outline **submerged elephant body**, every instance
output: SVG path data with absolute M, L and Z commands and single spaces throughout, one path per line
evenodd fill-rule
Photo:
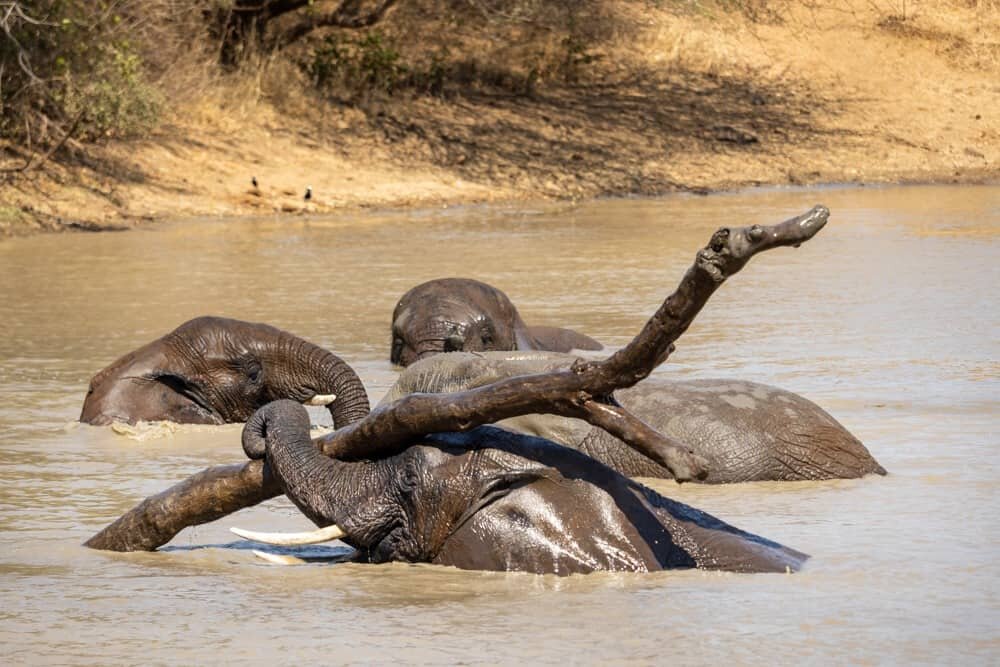
M 321 455 L 309 438 L 309 419 L 302 407 L 284 400 L 266 407 L 252 417 L 244 432 L 244 448 L 252 458 L 265 457 L 287 496 L 318 526 L 338 525 L 345 531 L 345 541 L 360 550 L 356 560 L 371 562 L 403 561 L 436 563 L 465 569 L 567 574 L 601 571 L 648 571 L 693 567 L 741 572 L 786 572 L 798 569 L 808 556 L 733 527 L 705 513 L 666 498 L 582 454 L 545 440 L 490 427 L 428 437 L 397 455 L 375 461 L 345 462 Z
M 448 278 L 429 281 L 411 289 L 400 299 L 392 315 L 392 344 L 390 359 L 392 363 L 406 366 L 424 357 L 443 352 L 499 350 L 540 350 L 567 352 L 574 349 L 599 350 L 603 347 L 599 342 L 572 330 L 547 326 L 527 326 L 513 304 L 503 292 L 487 284 L 470 279 Z
M 651 376 L 633 387 L 614 393 L 620 403 L 646 423 L 709 461 L 707 483 L 777 480 L 783 481 L 858 477 L 886 473 L 861 442 L 825 411 L 801 396 L 770 386 L 743 381 L 714 379 L 677 381 Z M 406 369 L 384 399 L 384 404 L 406 394 L 420 392 L 438 393 L 464 390 L 514 376 L 567 368 L 576 358 L 570 355 L 535 352 L 529 353 L 442 354 L 423 360 Z M 633 449 L 605 431 L 578 420 L 549 415 L 528 415 L 498 422 L 504 427 L 550 439 L 578 450 L 629 476 L 671 477 L 667 469 Z
M 321 529 L 318 535 L 297 536 L 297 544 L 341 538 L 358 549 L 358 561 L 428 562 L 471 569 L 570 574 L 596 571 L 650 571 L 686 567 L 748 572 L 789 572 L 798 569 L 808 557 L 802 553 L 743 531 L 696 509 L 670 501 L 585 453 L 545 439 L 484 425 L 504 416 L 538 411 L 579 416 L 625 438 L 633 446 L 677 470 L 677 480 L 703 473 L 700 459 L 680 450 L 624 407 L 616 405 L 611 392 L 632 385 L 666 360 L 677 340 L 727 277 L 739 272 L 755 254 L 783 246 L 798 246 L 826 226 L 830 210 L 818 205 L 807 213 L 772 226 L 720 227 L 698 253 L 674 292 L 669 295 L 632 342 L 607 361 L 574 364 L 571 370 L 503 382 L 459 395 L 414 395 L 361 417 L 362 400 L 351 399 L 357 414 L 347 414 L 343 427 L 313 442 L 309 416 L 301 404 L 285 399 L 269 403 L 252 414 L 243 431 L 243 450 L 254 461 L 240 466 L 215 466 L 143 502 L 86 543 L 96 548 L 157 548 L 184 527 L 213 519 L 282 492 Z M 715 410 L 719 401 L 748 412 L 728 426 L 738 433 L 756 429 L 776 435 L 775 423 L 804 424 L 792 395 L 753 384 L 698 387 L 699 396 L 671 397 L 674 414 L 698 434 L 708 425 L 706 440 L 719 440 L 720 424 L 737 418 Z M 489 317 L 473 321 L 463 330 L 453 318 L 432 335 L 416 338 L 416 347 L 393 343 L 393 360 L 408 363 L 425 354 L 450 349 L 485 349 L 497 336 L 508 334 L 493 327 Z M 475 385 L 481 375 L 503 376 L 537 373 L 538 367 L 500 365 L 486 373 L 457 373 L 460 388 Z M 603 451 L 586 427 L 580 440 L 570 442 L 607 458 L 612 465 L 627 466 L 612 442 Z M 395 314 L 415 321 L 427 313 L 421 313 L 422 297 L 408 303 L 405 296 Z M 365 392 L 353 372 L 341 389 L 352 396 Z M 559 423 L 559 438 L 582 433 L 575 422 Z M 511 336 L 531 333 L 516 318 Z M 441 366 L 435 373 L 446 378 L 457 374 Z M 694 412 L 686 415 L 677 407 L 691 403 Z M 447 354 L 427 361 L 450 363 Z
M 334 354 L 298 337 L 268 325 L 207 316 L 188 321 L 162 337 L 118 359 L 92 378 L 82 409 L 79 421 L 103 426 L 112 422 L 165 421 L 201 424 L 243 423 L 259 407 L 280 398 L 328 405 L 335 423 L 342 424 L 368 413 L 367 394 L 353 370 Z

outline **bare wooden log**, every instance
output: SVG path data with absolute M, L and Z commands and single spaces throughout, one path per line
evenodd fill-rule
M 673 471 L 680 480 L 698 475 L 702 468 L 698 459 L 619 407 L 608 403 L 613 390 L 635 385 L 668 357 L 674 345 L 713 293 L 728 278 L 738 272 L 755 254 L 775 247 L 799 245 L 812 237 L 826 224 L 830 211 L 819 205 L 807 213 L 776 225 L 717 230 L 675 289 L 632 342 L 604 361 L 576 363 L 568 370 L 511 378 L 472 390 L 451 394 L 413 394 L 372 412 L 366 417 L 315 441 L 327 455 L 343 458 L 379 458 L 402 451 L 417 437 L 435 432 L 464 431 L 509 417 L 535 413 L 548 413 L 580 418 L 606 430 Z M 152 550 L 165 543 L 186 526 L 207 522 L 281 493 L 259 461 L 241 465 L 210 468 L 141 503 L 84 544 L 93 548 L 122 551 Z

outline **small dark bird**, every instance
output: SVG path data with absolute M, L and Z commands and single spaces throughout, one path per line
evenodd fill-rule
M 254 175 L 251 180 L 252 184 L 252 185 L 256 190 L 259 186 L 258 181 Z
M 308 201 L 311 200 L 312 196 L 312 190 L 311 186 L 307 186 L 304 197 L 304 200 Z

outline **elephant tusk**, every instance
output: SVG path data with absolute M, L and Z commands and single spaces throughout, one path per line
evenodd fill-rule
M 254 555 L 261 559 L 273 564 L 282 565 L 298 565 L 307 564 L 307 561 L 294 556 L 270 553 L 258 550 L 251 550 Z
M 333 403 L 337 396 L 333 394 L 317 394 L 305 402 L 305 405 L 314 406 L 325 406 Z
M 320 543 L 342 538 L 347 534 L 335 524 L 314 531 L 295 533 L 265 533 L 246 530 L 234 527 L 230 528 L 231 532 L 245 539 L 280 546 L 290 546 Z

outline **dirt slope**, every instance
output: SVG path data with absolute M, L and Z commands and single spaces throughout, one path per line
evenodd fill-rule
M 248 94 L 245 87 L 223 82 L 215 94 L 184 102 L 151 137 L 102 147 L 100 166 L 56 166 L 4 184 L 0 190 L 0 236 L 45 229 L 104 229 L 166 217 L 207 215 L 296 214 L 366 207 L 422 206 L 499 200 L 723 189 L 760 184 L 911 182 L 979 182 L 1000 180 L 1000 6 L 990 2 L 881 3 L 845 0 L 807 9 L 799 3 L 750 3 L 746 12 L 680 11 L 652 2 L 611 2 L 618 23 L 611 35 L 586 47 L 587 64 L 573 80 L 539 80 L 528 95 L 471 88 L 443 98 L 411 95 L 364 109 L 319 104 L 299 90 L 288 69 L 277 70 L 290 90 Z M 301 196 L 309 185 L 315 196 L 308 202 Z

